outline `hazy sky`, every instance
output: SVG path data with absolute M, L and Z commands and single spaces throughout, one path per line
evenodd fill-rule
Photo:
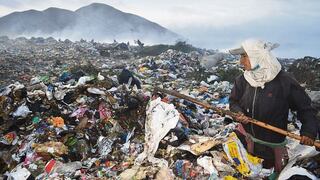
M 112 6 L 122 11 L 136 14 L 155 22 L 185 37 L 189 43 L 199 47 L 214 49 L 226 49 L 237 46 L 242 41 L 248 38 L 257 38 L 273 42 L 280 42 L 280 47 L 274 51 L 276 55 L 282 57 L 299 57 L 307 55 L 320 57 L 320 0 L 0 0 L 0 17 L 15 11 L 22 11 L 30 9 L 43 10 L 49 7 L 57 7 L 71 10 L 75 10 L 83 6 L 96 2 L 104 3 Z

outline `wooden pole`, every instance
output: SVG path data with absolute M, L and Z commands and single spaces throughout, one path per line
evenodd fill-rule
M 199 105 L 207 109 L 211 109 L 215 111 L 217 113 L 221 115 L 222 114 L 228 115 L 235 119 L 240 115 L 239 113 L 235 113 L 231 111 L 227 110 L 226 110 L 212 106 L 210 104 L 200 101 L 196 99 L 179 93 L 175 91 L 167 90 L 158 87 L 154 87 L 155 91 L 161 92 L 167 94 L 183 99 L 184 99 Z M 256 125 L 272 131 L 289 137 L 300 141 L 301 140 L 301 136 L 287 131 L 277 127 L 269 125 L 269 124 L 256 120 L 252 118 L 248 117 L 248 121 Z M 315 141 L 314 144 L 317 148 L 320 148 L 320 143 L 319 141 Z

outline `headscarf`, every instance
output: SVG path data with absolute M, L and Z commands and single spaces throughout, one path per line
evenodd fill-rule
M 267 43 L 260 40 L 248 40 L 244 42 L 243 41 L 242 46 L 243 48 L 246 52 L 249 58 L 251 65 L 252 69 L 244 72 L 244 76 L 246 80 L 251 86 L 264 88 L 265 83 L 272 81 L 278 74 L 281 70 L 281 65 L 277 59 L 270 51 L 275 48 L 279 46 L 279 44 L 277 44 Z

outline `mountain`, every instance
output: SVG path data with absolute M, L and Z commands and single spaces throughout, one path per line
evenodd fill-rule
M 30 10 L 21 12 L 15 12 L 0 18 L 0 35 L 6 35 L 10 37 L 24 36 L 28 37 L 35 36 L 42 36 L 46 37 L 51 36 L 57 38 L 69 39 L 73 40 L 86 39 L 90 40 L 93 39 L 100 41 L 113 41 L 114 39 L 120 41 L 130 41 L 139 39 L 147 43 L 166 43 L 175 42 L 180 36 L 156 23 L 150 21 L 142 17 L 132 14 L 123 12 L 105 4 L 98 3 L 94 3 L 87 6 L 82 7 L 75 11 L 71 11 L 57 8 L 49 8 L 43 11 Z

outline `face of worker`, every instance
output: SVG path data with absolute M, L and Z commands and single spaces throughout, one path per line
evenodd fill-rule
M 249 58 L 247 54 L 245 53 L 246 54 L 242 54 L 240 60 L 240 64 L 243 66 L 244 70 L 251 70 L 251 66 Z

